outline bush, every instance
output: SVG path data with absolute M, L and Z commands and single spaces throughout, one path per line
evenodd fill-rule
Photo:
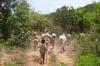
M 98 33 L 90 32 L 92 33 L 81 35 L 75 35 L 77 39 L 77 49 L 78 53 L 77 56 L 78 54 L 76 62 L 76 66 L 100 66 L 100 34 Z
M 83 36 L 79 35 L 75 38 L 77 38 L 77 47 L 80 49 L 78 49 L 80 54 L 94 53 L 98 55 L 99 55 L 100 51 L 99 48 L 100 50 L 100 35 L 97 33 L 98 34 L 94 33 L 89 33 L 91 34 L 86 34 Z
M 86 55 L 82 55 L 78 58 L 76 62 L 76 66 L 100 66 L 100 57 L 95 56 L 97 55 L 92 54 L 88 54 Z

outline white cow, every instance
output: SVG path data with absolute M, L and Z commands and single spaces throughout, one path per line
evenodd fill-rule
M 59 40 L 60 46 L 60 52 L 64 52 L 65 49 L 64 48 L 66 41 L 66 37 L 64 33 L 63 34 L 59 36 Z
M 51 45 L 53 49 L 55 44 L 56 38 L 56 34 L 54 33 L 52 33 L 51 38 Z

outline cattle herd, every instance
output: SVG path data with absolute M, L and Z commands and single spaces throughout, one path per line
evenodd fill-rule
M 40 34 L 37 32 L 32 33 L 34 34 L 34 40 L 32 44 L 33 46 L 34 51 L 38 51 L 38 48 L 40 53 L 42 63 L 44 63 L 45 57 L 46 52 L 51 49 L 48 48 L 54 49 L 55 47 L 56 40 L 58 40 L 58 45 L 59 43 L 58 47 L 59 45 L 59 51 L 60 49 L 59 53 L 63 53 L 65 51 L 64 47 L 66 43 L 69 44 L 70 44 L 69 41 L 70 43 L 71 35 L 69 34 L 65 35 L 65 33 L 62 33 L 62 34 L 58 36 L 54 33 L 51 33 L 50 35 L 50 33 L 46 31 L 45 33 Z

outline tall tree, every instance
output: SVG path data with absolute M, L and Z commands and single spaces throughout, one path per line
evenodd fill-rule
M 0 12 L 4 18 L 2 18 L 2 21 L 0 21 L 1 26 L 0 24 L 1 33 L 3 34 L 4 39 L 7 39 L 9 36 L 9 30 L 8 19 L 11 14 L 12 14 L 12 10 L 13 12 L 18 3 L 18 0 L 0 0 Z
M 75 31 L 77 30 L 75 30 L 76 22 L 76 16 L 73 8 L 71 8 L 73 7 L 69 8 L 65 6 L 61 7 L 63 8 L 56 9 L 58 10 L 54 13 L 53 14 L 54 16 L 53 17 L 55 24 L 60 26 L 64 32 L 72 33 L 70 32 Z
M 29 15 L 28 17 L 29 13 L 29 6 L 26 0 L 22 0 L 18 3 L 20 4 L 16 7 L 14 14 L 12 16 L 13 19 L 10 19 L 12 23 L 11 27 L 13 25 L 12 29 L 10 30 L 12 30 L 12 34 L 16 37 L 15 40 L 15 42 L 16 46 L 21 47 L 26 47 L 27 44 L 26 43 L 28 39 L 31 32 L 31 26 L 28 24 L 30 23 L 29 20 Z

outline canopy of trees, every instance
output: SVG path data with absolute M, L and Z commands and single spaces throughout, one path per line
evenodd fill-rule
M 57 9 L 56 12 L 54 12 L 48 15 L 47 16 L 53 20 L 54 24 L 59 26 L 64 30 L 62 31 L 70 33 L 75 32 L 85 32 L 90 31 L 91 27 L 95 22 L 96 25 L 95 20 L 99 20 L 98 17 L 99 19 L 100 9 L 100 3 L 94 3 L 89 5 L 88 5 L 84 7 L 76 9 L 71 8 L 73 7 L 68 7 L 64 6 L 60 8 Z M 95 19 L 96 16 L 97 19 Z
M 45 16 L 39 15 L 39 14 L 35 12 L 30 9 L 28 4 L 26 0 L 1 0 L 0 3 L 0 35 L 1 43 L 2 43 L 7 46 L 13 47 L 13 46 L 25 48 L 25 47 L 29 46 L 27 42 L 29 41 L 30 37 L 31 35 L 32 37 L 32 32 L 33 30 L 42 31 L 46 28 L 50 29 L 53 25 L 52 22 L 48 21 L 48 18 L 44 17 Z

